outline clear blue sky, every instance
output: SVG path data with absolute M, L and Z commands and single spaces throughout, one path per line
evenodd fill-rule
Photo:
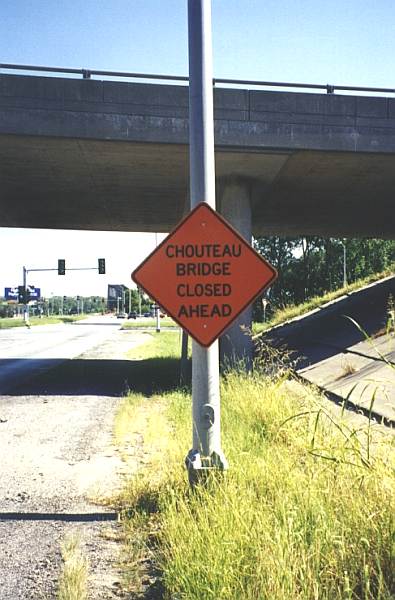
M 212 0 L 214 76 L 221 77 L 388 87 L 393 86 L 393 58 L 395 54 L 394 3 L 390 0 L 331 0 Z M 43 65 L 93 68 L 188 75 L 187 26 L 187 0 L 51 0 L 2 0 L 0 7 L 0 62 Z M 107 282 L 129 284 L 131 271 L 155 245 L 154 236 L 109 233 L 53 232 L 0 229 L 0 295 L 3 287 L 19 283 L 22 266 L 45 266 L 60 257 L 77 266 L 78 260 L 89 265 L 100 256 L 107 257 L 109 277 L 37 275 L 30 281 L 42 287 L 45 294 L 105 294 Z

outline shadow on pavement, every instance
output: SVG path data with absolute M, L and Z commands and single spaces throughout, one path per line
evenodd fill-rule
M 7 387 L 3 390 L 0 383 L 0 393 L 12 396 L 39 395 L 68 395 L 72 396 L 87 395 L 120 396 L 125 395 L 128 391 L 139 392 L 149 396 L 155 393 L 170 391 L 179 387 L 180 371 L 180 359 L 164 357 L 141 360 L 86 360 L 76 359 L 64 361 L 60 365 L 58 360 L 44 359 L 40 361 L 40 373 L 29 371 L 29 359 L 7 360 L 0 360 L 0 376 L 3 369 L 7 370 L 7 363 L 15 370 L 12 386 L 7 380 Z
M 50 521 L 73 522 L 85 522 L 108 521 L 118 521 L 118 513 L 114 512 L 104 513 L 53 513 L 31 512 L 0 512 L 0 521 Z

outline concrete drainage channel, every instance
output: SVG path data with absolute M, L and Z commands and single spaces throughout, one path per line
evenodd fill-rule
M 329 400 L 346 411 L 350 411 L 363 416 L 379 424 L 395 429 L 395 418 L 387 417 L 383 415 L 374 408 L 374 402 L 371 408 L 355 402 L 347 397 L 344 397 L 329 390 L 324 387 L 317 384 L 314 384 L 317 389 Z M 305 385 L 311 385 L 311 382 L 295 371 L 293 373 L 296 379 Z
M 316 386 L 331 400 L 341 405 L 345 404 L 345 409 L 351 409 L 389 427 L 395 427 L 395 335 L 384 335 L 371 342 L 367 341 L 356 345 L 360 350 L 344 348 L 334 348 L 335 354 L 331 357 L 296 373 L 299 379 Z M 371 354 L 360 352 L 365 345 Z M 375 357 L 374 351 L 378 353 Z
M 395 427 L 395 331 L 387 331 L 389 296 L 395 294 L 395 277 L 391 276 L 338 299 L 302 316 L 270 329 L 260 338 L 266 343 L 276 348 L 286 348 L 297 365 L 294 371 L 298 380 L 314 385 L 324 393 L 327 398 L 341 405 L 346 401 L 346 408 L 362 414 L 390 427 Z

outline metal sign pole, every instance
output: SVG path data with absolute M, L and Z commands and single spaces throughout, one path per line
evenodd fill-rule
M 189 56 L 189 114 L 190 166 L 190 187 L 191 209 L 201 202 L 206 202 L 215 210 L 215 178 L 213 100 L 211 17 L 211 0 L 188 0 Z M 191 484 L 197 483 L 206 472 L 212 468 L 227 469 L 227 464 L 221 448 L 220 429 L 219 353 L 217 340 L 208 348 L 203 347 L 194 340 L 192 346 L 192 391 L 193 413 L 193 446 L 186 459 L 186 463 Z
M 158 304 L 156 304 L 155 312 L 156 318 L 156 332 L 158 332 L 158 334 L 161 330 L 160 317 L 160 308 Z

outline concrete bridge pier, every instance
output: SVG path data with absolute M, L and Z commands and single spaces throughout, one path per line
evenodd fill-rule
M 232 176 L 221 180 L 218 186 L 218 204 L 219 212 L 251 245 L 252 237 L 251 199 L 252 191 L 252 182 L 246 178 Z M 239 316 L 233 324 L 220 339 L 220 356 L 222 369 L 228 366 L 237 366 L 241 361 L 247 370 L 251 370 L 253 358 L 253 345 L 251 337 L 252 313 L 251 305 Z

